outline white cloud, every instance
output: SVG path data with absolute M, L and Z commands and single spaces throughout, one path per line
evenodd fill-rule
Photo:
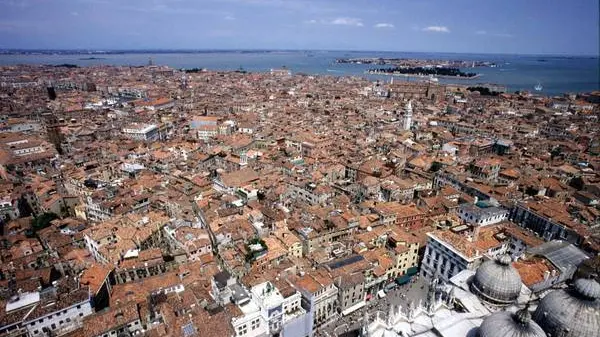
M 225 20 L 232 21 L 236 19 L 234 16 L 228 15 L 224 17 Z
M 451 31 L 445 26 L 430 26 L 422 29 L 423 31 L 432 32 L 448 33 Z
M 75 16 L 79 16 L 79 13 L 77 12 L 71 12 L 70 15 Z
M 317 20 L 313 19 L 305 21 L 304 22 L 304 23 L 309 24 L 316 24 L 317 22 Z
M 477 35 L 486 35 L 487 33 L 487 31 L 483 30 L 479 30 L 474 33 Z
M 329 24 L 336 25 L 343 25 L 360 27 L 364 26 L 361 19 L 358 18 L 340 17 L 330 21 Z
M 374 25 L 374 28 L 394 28 L 395 26 L 393 24 L 389 23 L 376 23 L 378 24 Z

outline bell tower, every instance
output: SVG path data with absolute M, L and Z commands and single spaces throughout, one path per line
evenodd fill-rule
M 405 108 L 403 120 L 403 130 L 410 130 L 410 129 L 412 122 L 412 103 L 410 99 Z

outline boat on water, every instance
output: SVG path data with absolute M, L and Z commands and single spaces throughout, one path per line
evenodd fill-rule
M 543 89 L 542 85 L 538 82 L 538 84 L 534 86 L 534 89 L 537 91 L 542 91 Z

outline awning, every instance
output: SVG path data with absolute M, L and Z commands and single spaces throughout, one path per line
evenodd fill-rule
M 407 269 L 406 275 L 414 275 L 418 273 L 418 267 L 412 267 Z
M 344 316 L 353 312 L 365 306 L 366 305 L 366 301 L 362 301 L 346 309 L 341 312 L 343 316 Z
M 383 290 L 379 290 L 377 294 L 379 298 L 382 298 L 386 296 L 385 292 Z
M 413 275 L 406 274 L 402 276 L 396 278 L 395 282 L 399 285 L 403 285 L 407 283 L 411 280 L 412 276 Z

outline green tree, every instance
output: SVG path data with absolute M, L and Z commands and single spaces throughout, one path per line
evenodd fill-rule
M 49 226 L 51 221 L 52 221 L 56 219 L 60 217 L 54 213 L 50 212 L 47 212 L 33 218 L 31 223 L 32 229 L 35 232 Z
M 33 211 L 29 204 L 24 196 L 20 196 L 22 197 L 18 200 L 18 207 L 20 215 L 20 217 L 28 217 L 28 216 L 32 215 Z
M 560 156 L 562 152 L 562 150 L 560 146 L 557 146 L 553 148 L 550 153 L 551 153 L 551 159 L 555 159 L 553 158 Z
M 439 162 L 433 162 L 429 170 L 431 172 L 436 172 L 440 170 L 444 166 Z

